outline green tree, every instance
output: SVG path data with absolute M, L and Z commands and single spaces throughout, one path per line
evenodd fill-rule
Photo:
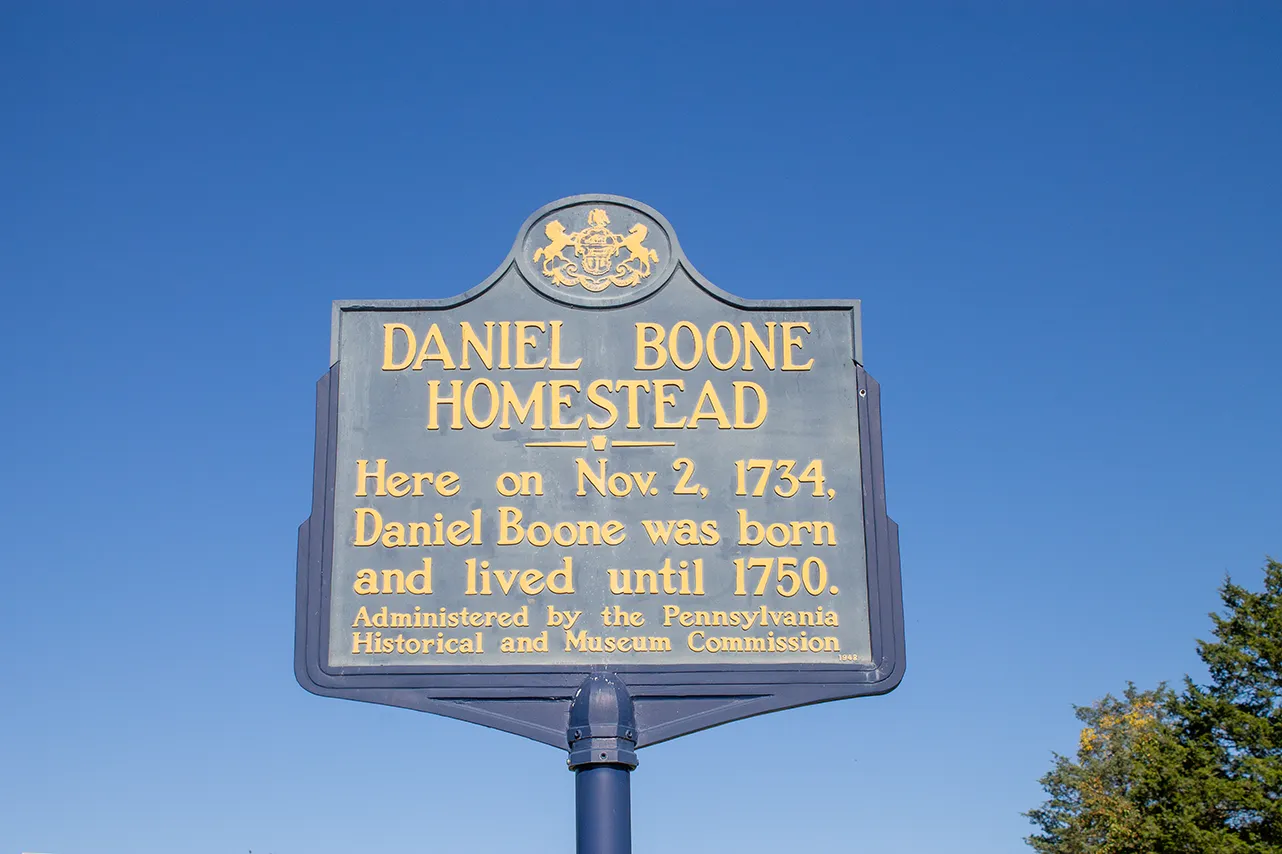
M 1052 770 L 1039 781 L 1050 796 L 1046 803 L 1026 814 L 1041 831 L 1026 840 L 1034 849 L 1045 854 L 1149 854 L 1165 850 L 1161 814 L 1164 784 L 1177 755 L 1178 725 L 1170 711 L 1174 697 L 1164 686 L 1154 691 L 1140 691 L 1130 684 L 1121 698 L 1108 695 L 1089 706 L 1076 707 L 1076 714 L 1083 726 L 1075 759 L 1056 754 Z
M 1253 593 L 1227 579 L 1220 590 L 1225 612 L 1212 615 L 1214 640 L 1198 642 L 1198 652 L 1209 672 L 1209 684 L 1202 687 L 1186 676 L 1184 690 L 1178 696 L 1163 688 L 1141 693 L 1132 684 L 1121 698 L 1107 697 L 1076 712 L 1084 726 L 1076 759 L 1056 755 L 1052 770 L 1040 780 L 1050 798 L 1027 815 L 1040 830 L 1026 841 L 1044 854 L 1282 854 L 1282 562 L 1267 560 L 1263 592 Z
M 1205 688 L 1186 678 L 1185 689 L 1173 708 L 1182 725 L 1181 740 L 1190 750 L 1191 766 L 1214 769 L 1203 777 L 1202 814 L 1198 816 L 1196 834 L 1204 852 L 1282 854 L 1282 563 L 1269 558 L 1265 567 L 1264 591 L 1253 593 L 1227 579 L 1220 591 L 1225 608 L 1224 614 L 1212 614 L 1214 641 L 1198 641 L 1198 652 L 1209 670 L 1210 682 Z

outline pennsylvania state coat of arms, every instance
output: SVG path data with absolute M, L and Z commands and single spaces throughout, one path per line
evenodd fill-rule
M 645 225 L 637 223 L 624 235 L 608 229 L 610 221 L 605 211 L 599 208 L 591 210 L 588 216 L 588 227 L 573 233 L 567 233 L 559 220 L 549 221 L 544 230 L 549 243 L 533 252 L 533 262 L 542 261 L 542 273 L 558 284 L 568 287 L 578 286 L 597 294 L 611 286 L 630 287 L 651 275 L 651 264 L 659 261 L 659 253 L 643 244 L 649 232 Z M 628 257 L 619 260 L 623 248 L 628 250 Z M 573 249 L 572 258 L 565 255 L 566 249 Z

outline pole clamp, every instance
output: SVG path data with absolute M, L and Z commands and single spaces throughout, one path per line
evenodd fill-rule
M 572 770 L 594 765 L 621 765 L 630 770 L 639 765 L 636 754 L 637 732 L 635 714 L 632 700 L 626 685 L 613 673 L 593 673 L 588 676 L 576 692 L 571 703 L 567 736 L 569 754 L 567 765 Z

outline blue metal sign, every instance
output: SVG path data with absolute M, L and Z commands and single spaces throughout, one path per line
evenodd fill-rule
M 508 258 L 486 282 L 452 299 L 418 301 L 348 301 L 335 303 L 330 371 L 319 381 L 312 514 L 299 530 L 296 676 L 312 693 L 418 709 L 479 723 L 555 745 L 633 765 L 631 749 L 739 718 L 814 702 L 883 693 L 896 687 L 905 669 L 897 528 L 885 513 L 878 386 L 862 367 L 857 301 L 748 301 L 722 291 L 693 270 L 665 218 L 643 204 L 615 196 L 579 196 L 552 203 L 526 221 Z M 603 724 L 588 707 L 614 710 Z

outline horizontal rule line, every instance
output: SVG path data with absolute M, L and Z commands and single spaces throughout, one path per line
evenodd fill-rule
M 526 448 L 571 448 L 584 449 L 588 447 L 588 442 L 584 440 L 568 440 L 566 441 L 550 441 L 528 442 L 524 444 Z M 618 440 L 609 442 L 610 447 L 636 448 L 645 447 L 675 447 L 676 443 L 671 441 Z M 599 438 L 593 440 L 592 447 L 599 451 L 605 449 L 607 443 Z
M 672 441 L 633 441 L 621 440 L 610 443 L 615 447 L 674 447 L 676 443 Z

